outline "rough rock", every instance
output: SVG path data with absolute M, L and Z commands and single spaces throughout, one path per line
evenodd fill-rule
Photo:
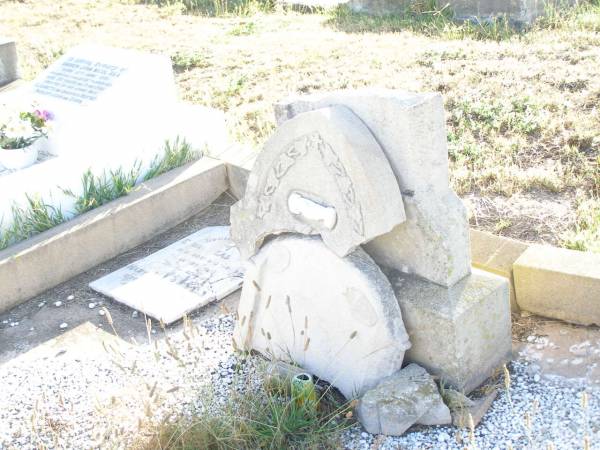
M 287 232 L 321 236 L 324 243 L 340 257 L 346 256 L 358 246 L 390 231 L 406 219 L 399 186 L 383 151 L 365 124 L 346 107 L 335 106 L 301 114 L 278 127 L 257 158 L 249 177 L 244 196 L 231 210 L 232 237 L 244 259 L 253 256 L 267 236 Z
M 238 319 L 234 333 L 234 344 L 238 349 L 249 350 L 254 349 L 271 358 L 294 363 L 337 387 L 348 399 L 376 385 L 379 380 L 399 370 L 406 350 L 410 345 L 403 323 L 399 306 L 388 280 L 371 258 L 360 248 L 344 258 L 339 258 L 317 237 L 298 235 L 285 235 L 276 238 L 264 245 L 256 256 L 249 261 L 238 310 Z
M 384 379 L 374 388 L 366 392 L 360 400 L 357 407 L 358 417 L 364 428 L 372 434 L 401 435 L 411 426 L 416 423 L 430 424 L 449 423 L 451 419 L 449 409 L 444 405 L 435 383 L 426 370 L 415 364 L 411 364 L 396 373 Z
M 354 112 L 366 125 L 381 146 L 397 179 L 402 193 L 407 220 L 390 232 L 371 241 L 365 248 L 377 263 L 408 273 L 414 273 L 424 278 L 444 286 L 451 286 L 470 273 L 469 230 L 466 209 L 449 185 L 445 120 L 442 98 L 439 94 L 415 94 L 401 91 L 378 89 L 365 89 L 360 90 L 319 93 L 307 96 L 293 97 L 275 105 L 276 120 L 280 125 L 307 111 L 339 105 L 345 106 Z

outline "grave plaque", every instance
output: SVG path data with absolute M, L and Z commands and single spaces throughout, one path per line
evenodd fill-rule
M 241 286 L 244 273 L 238 250 L 229 237 L 229 226 L 217 226 L 205 228 L 147 257 L 135 262 L 91 283 L 90 287 L 99 292 L 168 324 L 180 319 L 185 314 L 230 294 Z

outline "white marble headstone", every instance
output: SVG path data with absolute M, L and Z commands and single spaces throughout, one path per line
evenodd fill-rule
M 72 49 L 45 70 L 31 85 L 33 99 L 40 107 L 51 111 L 55 115 L 54 130 L 49 141 L 52 153 L 74 155 L 82 153 L 93 154 L 99 157 L 110 153 L 120 154 L 124 151 L 137 154 L 152 141 L 156 134 L 164 133 L 164 127 L 161 122 L 175 106 L 177 100 L 175 83 L 170 60 L 167 56 L 93 45 L 84 45 Z
M 91 288 L 167 324 L 174 322 L 184 315 L 213 301 L 221 299 L 238 289 L 242 285 L 244 271 L 237 248 L 230 239 L 228 226 L 216 226 L 202 229 L 147 257 L 130 264 L 89 284 Z

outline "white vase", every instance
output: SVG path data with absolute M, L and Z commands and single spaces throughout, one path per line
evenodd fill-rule
M 38 139 L 28 146 L 20 149 L 4 149 L 0 148 L 0 165 L 6 169 L 13 170 L 22 169 L 32 165 L 36 162 L 38 155 L 41 139 Z

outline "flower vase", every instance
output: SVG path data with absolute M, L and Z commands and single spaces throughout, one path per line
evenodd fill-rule
M 39 148 L 41 143 L 41 139 L 38 139 L 28 146 L 20 149 L 6 149 L 0 148 L 0 167 L 10 170 L 16 170 L 25 168 L 34 164 L 38 157 Z

